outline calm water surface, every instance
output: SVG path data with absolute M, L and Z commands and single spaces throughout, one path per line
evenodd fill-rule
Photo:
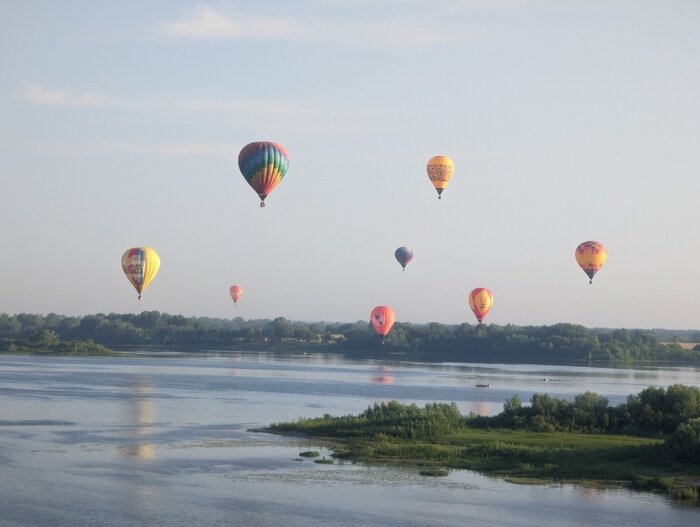
M 462 526 L 700 526 L 700 509 L 681 506 L 663 497 L 621 489 L 600 490 L 570 485 L 519 486 L 468 471 L 451 471 L 447 478 L 425 478 L 410 468 L 371 467 L 352 464 L 321 465 L 298 458 L 299 451 L 313 448 L 328 456 L 330 452 L 314 442 L 249 432 L 250 428 L 303 417 L 360 412 L 373 403 L 394 399 L 409 403 L 455 401 L 463 413 L 496 414 L 505 400 L 516 393 L 526 402 L 534 392 L 569 398 L 588 389 L 605 396 L 615 405 L 646 387 L 680 383 L 700 387 L 700 370 L 687 368 L 645 369 L 601 369 L 555 366 L 460 364 L 355 363 L 336 357 L 309 358 L 302 356 L 277 358 L 264 354 L 203 354 L 161 357 L 81 358 L 0 357 L 0 527 L 19 526 L 337 526 Z M 490 384 L 488 390 L 475 384 Z

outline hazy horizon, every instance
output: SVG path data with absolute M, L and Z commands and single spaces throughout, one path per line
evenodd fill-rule
M 624 329 L 630 331 L 647 331 L 651 332 L 658 331 L 681 332 L 698 332 L 700 329 L 691 327 L 674 329 L 661 327 L 644 328 L 636 327 L 588 326 L 582 326 L 588 329 L 604 331 L 611 330 Z M 141 311 L 119 313 L 113 312 L 91 313 L 68 315 L 53 312 L 49 313 L 0 313 L 10 316 L 25 315 L 35 315 L 42 316 L 55 315 L 63 317 L 73 317 L 80 318 L 88 316 L 108 315 L 139 315 Z M 289 319 L 282 315 L 278 315 L 286 319 L 291 323 L 312 324 L 320 323 L 325 324 L 353 324 L 366 322 L 369 326 L 370 323 L 368 319 L 349 320 L 309 320 Z M 259 318 L 248 318 L 234 315 L 230 317 L 222 317 L 206 315 L 191 315 L 192 318 L 198 318 L 229 321 L 234 321 L 239 317 L 245 322 L 271 321 L 278 317 L 274 316 Z M 402 321 L 397 319 L 396 324 L 406 323 L 404 324 L 425 325 L 433 323 L 440 323 L 449 326 L 457 326 L 465 322 L 474 326 L 478 325 L 477 321 L 465 320 L 461 322 L 451 323 L 445 323 L 437 320 L 422 322 Z M 530 325 L 533 326 L 550 326 L 558 324 L 577 324 L 564 321 L 547 324 Z M 177 313 L 158 312 L 163 315 L 170 316 L 185 316 Z M 515 326 L 519 326 L 524 327 L 529 325 L 508 323 Z M 484 321 L 483 325 L 490 325 L 489 321 Z M 505 324 L 498 324 L 494 323 L 494 325 L 501 326 L 505 326 Z

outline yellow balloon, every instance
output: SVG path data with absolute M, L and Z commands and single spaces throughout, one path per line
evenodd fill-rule
M 602 267 L 605 263 L 607 259 L 607 252 L 603 244 L 596 241 L 587 241 L 582 243 L 576 248 L 575 255 L 576 261 L 589 278 L 589 283 L 591 283 L 594 276 Z
M 446 156 L 435 156 L 428 161 L 427 168 L 428 177 L 437 191 L 440 200 L 443 191 L 447 186 L 454 172 L 454 165 L 451 159 Z
M 142 292 L 145 290 L 156 275 L 160 266 L 160 259 L 155 250 L 147 247 L 137 247 L 126 250 L 122 257 L 122 268 L 128 279 L 140 295 L 137 298 L 142 299 Z

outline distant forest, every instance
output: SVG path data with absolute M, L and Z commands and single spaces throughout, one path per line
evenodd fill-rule
M 290 321 L 284 318 L 247 320 L 240 317 L 225 319 L 171 315 L 154 311 L 145 311 L 139 314 L 99 314 L 74 317 L 55 314 L 0 314 L 0 352 L 54 345 L 63 341 L 90 341 L 117 350 L 127 350 L 132 348 L 223 350 L 335 352 L 355 357 L 396 358 L 421 361 L 490 362 L 557 364 L 619 364 L 639 362 L 658 363 L 700 364 L 700 331 L 613 329 L 593 329 L 566 323 L 543 326 L 496 325 L 492 324 L 475 325 L 464 323 L 460 325 L 396 323 L 384 342 L 380 341 L 367 321 L 351 323 Z

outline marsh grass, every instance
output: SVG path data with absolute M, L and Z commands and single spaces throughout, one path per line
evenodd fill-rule
M 418 471 L 420 475 L 430 477 L 445 477 L 449 475 L 449 471 L 441 468 L 429 468 Z
M 385 407 L 371 409 L 359 416 L 332 417 L 328 415 L 315 419 L 305 419 L 271 426 L 268 431 L 306 435 L 335 439 L 337 443 L 331 446 L 333 458 L 374 463 L 387 463 L 429 467 L 423 470 L 469 469 L 502 477 L 519 482 L 574 482 L 601 486 L 626 484 L 638 489 L 664 493 L 676 498 L 698 502 L 700 471 L 694 464 L 664 463 L 664 438 L 565 431 L 534 431 L 523 429 L 495 429 L 469 426 L 452 405 L 427 405 L 425 411 L 393 402 Z M 325 459 L 314 462 L 333 462 Z
M 555 480 L 598 479 L 609 480 L 630 480 L 636 475 L 656 477 L 664 473 L 663 467 L 649 465 L 647 461 L 662 441 L 645 438 L 557 432 L 544 434 L 511 430 L 480 430 L 476 429 L 442 436 L 430 440 L 406 441 L 384 438 L 380 441 L 355 441 L 351 449 L 357 459 L 375 461 L 389 461 L 409 463 L 430 462 L 451 468 L 463 468 L 511 476 Z

